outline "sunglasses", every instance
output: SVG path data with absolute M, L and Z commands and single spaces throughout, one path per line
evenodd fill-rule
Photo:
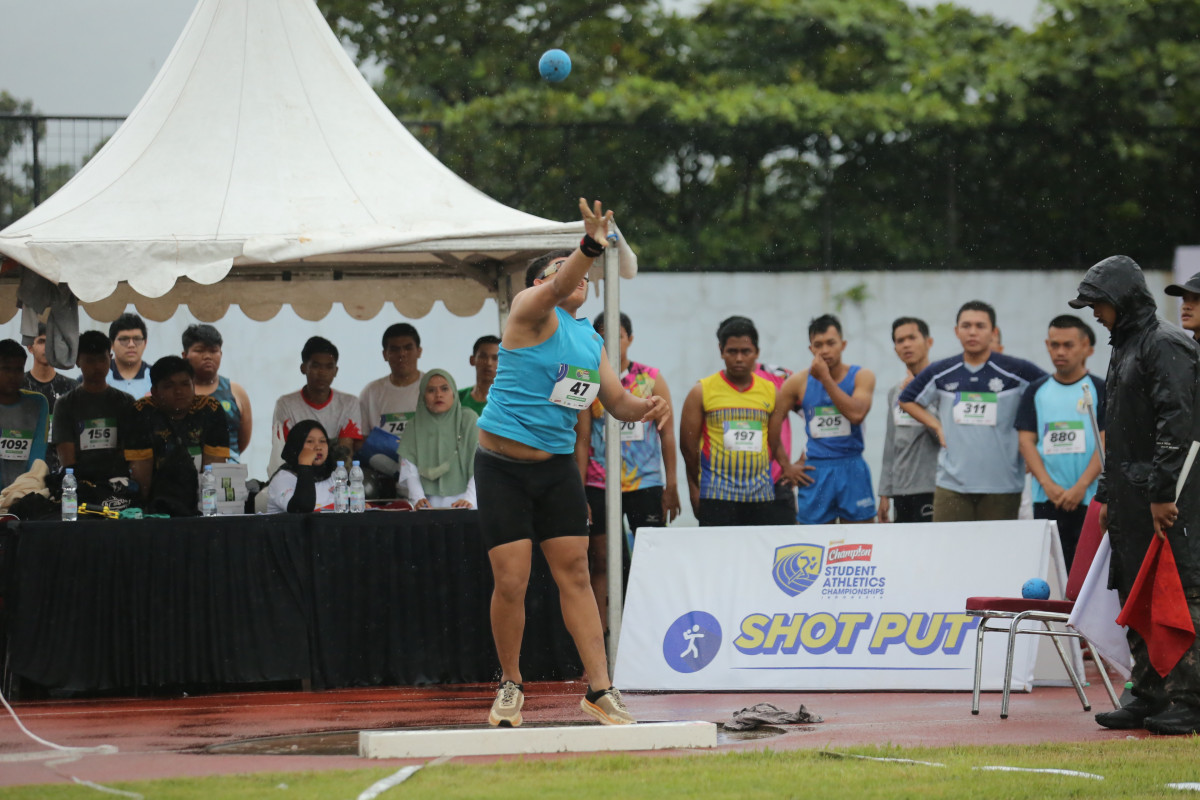
M 548 278 L 560 270 L 565 263 L 567 259 L 560 259 L 550 264 L 540 275 L 540 279 L 544 279 Z M 590 278 L 585 274 L 582 279 L 585 283 L 590 282 Z

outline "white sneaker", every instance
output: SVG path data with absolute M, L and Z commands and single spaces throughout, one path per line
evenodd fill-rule
M 505 681 L 500 687 L 490 712 L 488 720 L 490 725 L 495 726 L 516 728 L 522 724 L 521 712 L 524 700 L 523 691 L 519 685 L 511 681 Z
M 586 694 L 581 703 L 581 707 L 584 712 L 606 725 L 615 725 L 636 724 L 636 719 L 629 713 L 622 700 L 619 690 L 614 687 L 610 687 L 594 702 L 588 700 Z

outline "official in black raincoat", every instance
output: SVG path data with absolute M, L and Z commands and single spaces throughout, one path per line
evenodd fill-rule
M 1071 307 L 1091 307 L 1097 320 L 1110 329 L 1112 350 L 1107 379 L 1107 415 L 1104 470 L 1095 499 L 1105 504 L 1112 554 L 1110 585 L 1125 603 L 1156 529 L 1167 532 L 1196 627 L 1200 632 L 1200 466 L 1192 468 L 1176 506 L 1176 489 L 1191 443 L 1200 438 L 1200 348 L 1183 330 L 1158 318 L 1156 304 L 1139 266 L 1127 256 L 1113 256 L 1094 265 L 1086 274 Z M 1129 640 L 1134 661 L 1132 690 L 1137 699 L 1122 709 L 1097 715 L 1099 724 L 1114 728 L 1147 728 L 1158 733 L 1193 733 L 1200 729 L 1200 641 L 1194 644 L 1164 680 L 1151 666 L 1143 639 L 1130 628 Z

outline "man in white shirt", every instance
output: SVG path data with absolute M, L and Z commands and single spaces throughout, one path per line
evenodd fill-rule
M 359 396 L 361 419 L 367 432 L 377 426 L 398 438 L 402 437 L 405 427 L 414 416 L 419 399 L 419 387 L 422 374 L 417 365 L 421 354 L 420 337 L 415 327 L 407 323 L 396 323 L 386 329 L 382 338 L 382 354 L 390 369 L 390 374 L 368 383 Z
M 282 463 L 282 448 L 291 429 L 297 422 L 310 419 L 320 422 L 330 437 L 331 459 L 349 461 L 352 454 L 362 444 L 363 434 L 358 401 L 353 395 L 334 390 L 331 384 L 338 371 L 338 349 L 326 339 L 315 336 L 308 339 L 302 351 L 301 373 L 306 376 L 306 385 L 298 391 L 281 396 L 276 402 L 272 420 L 272 451 L 268 471 L 272 474 Z M 335 440 L 338 449 L 332 448 Z

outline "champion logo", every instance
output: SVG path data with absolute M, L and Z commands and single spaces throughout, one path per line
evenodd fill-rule
M 828 564 L 834 564 L 851 561 L 871 561 L 873 550 L 873 544 L 848 544 L 844 545 L 829 547 L 826 558 Z

